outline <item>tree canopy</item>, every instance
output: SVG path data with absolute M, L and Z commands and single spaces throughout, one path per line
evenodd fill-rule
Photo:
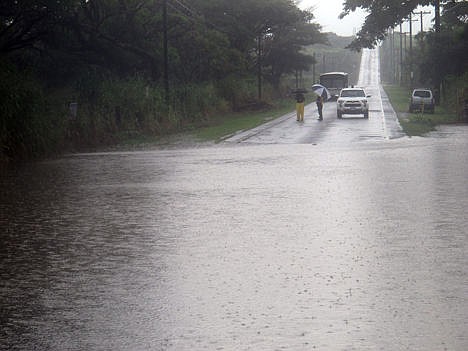
M 432 83 L 442 81 L 444 77 L 451 76 L 462 76 L 468 69 L 468 62 L 466 54 L 468 51 L 468 1 L 461 3 L 450 3 L 444 6 L 441 16 L 441 29 L 438 33 L 431 31 L 424 36 L 424 46 L 419 52 L 418 62 L 420 62 L 421 72 L 421 76 L 431 79 Z
M 113 139 L 121 130 L 135 130 L 154 133 L 180 128 L 185 121 L 200 120 L 219 111 L 236 110 L 256 103 L 259 98 L 271 99 L 282 94 L 281 81 L 284 76 L 297 70 L 306 70 L 313 64 L 313 58 L 302 53 L 305 46 L 326 40 L 310 11 L 300 10 L 294 0 L 28 0 L 3 0 L 0 5 L 0 107 L 0 159 L 18 154 L 32 154 L 39 149 L 49 149 L 61 143 L 63 138 L 91 144 Z M 78 112 L 69 112 L 71 100 L 79 105 Z M 261 94 L 261 84 L 268 84 L 268 97 Z
M 300 10 L 293 0 L 194 0 L 190 2 L 183 0 L 30 0 L 26 1 L 6 0 L 0 6 L 0 56 L 12 58 L 17 63 L 29 64 L 47 71 L 47 67 L 54 67 L 53 72 L 44 72 L 53 76 L 59 71 L 68 72 L 84 67 L 94 66 L 123 75 L 141 73 L 156 81 L 163 75 L 163 34 L 164 30 L 163 7 L 167 3 L 167 22 L 169 67 L 172 79 L 178 82 L 194 82 L 218 79 L 233 72 L 247 72 L 261 62 L 272 77 L 279 77 L 296 69 L 307 68 L 312 62 L 300 53 L 302 46 L 326 40 L 320 35 L 320 27 L 312 22 L 312 12 Z M 259 39 L 262 44 L 261 53 L 257 52 Z M 284 61 L 285 52 L 290 57 Z
M 434 5 L 434 0 L 349 0 L 345 0 L 343 4 L 343 10 L 339 17 L 343 18 L 350 13 L 355 11 L 358 7 L 368 12 L 368 14 L 362 27 L 349 47 L 355 50 L 359 50 L 363 48 L 374 48 L 379 41 L 384 39 L 388 28 L 392 28 L 406 20 L 411 13 L 419 6 Z

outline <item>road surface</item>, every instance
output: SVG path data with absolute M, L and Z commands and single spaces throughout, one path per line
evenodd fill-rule
M 305 107 L 305 121 L 301 123 L 296 121 L 295 112 L 289 114 L 254 129 L 238 133 L 226 139 L 226 142 L 267 144 L 286 143 L 326 144 L 345 145 L 358 141 L 368 141 L 398 138 L 404 136 L 395 114 L 384 91 L 380 85 L 379 62 L 379 53 L 377 49 L 373 50 L 363 49 L 359 78 L 357 85 L 364 88 L 371 97 L 369 101 L 370 112 L 368 121 L 360 116 L 346 116 L 341 120 L 337 119 L 336 112 L 336 101 L 331 101 L 324 104 L 324 118 L 323 122 L 317 120 L 318 115 L 316 106 L 313 101 Z
M 324 122 L 315 121 L 313 106 L 308 106 L 305 124 L 297 124 L 294 118 L 284 118 L 218 145 L 158 150 L 75 154 L 56 159 L 24 164 L 0 173 L 0 350 L 95 351 L 302 350 L 362 351 L 389 350 L 433 351 L 437 350 L 468 351 L 468 151 L 468 127 L 451 125 L 426 138 L 398 138 L 393 118 L 380 103 L 376 52 L 364 51 L 365 66 L 373 69 L 360 80 L 373 96 L 370 119 L 347 118 L 337 121 L 332 104 L 327 104 Z

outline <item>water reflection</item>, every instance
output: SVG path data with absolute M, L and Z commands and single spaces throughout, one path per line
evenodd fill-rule
M 29 165 L 2 175 L 0 268 L 1 344 L 12 350 L 239 350 L 309 349 L 366 350 L 404 348 L 414 350 L 444 349 L 465 350 L 468 346 L 466 332 L 468 309 L 466 209 L 468 205 L 466 153 L 467 137 L 445 139 L 429 139 L 368 143 L 349 149 L 307 145 L 227 146 L 208 148 L 122 153 L 83 154 Z

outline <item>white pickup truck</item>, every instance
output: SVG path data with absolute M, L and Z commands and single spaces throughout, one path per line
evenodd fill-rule
M 411 113 L 415 111 L 421 111 L 422 113 L 426 112 L 430 113 L 434 113 L 435 106 L 435 102 L 433 94 L 430 89 L 414 89 L 410 98 L 409 111 Z

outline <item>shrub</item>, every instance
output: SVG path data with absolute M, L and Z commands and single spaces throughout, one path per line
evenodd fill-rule
M 164 89 L 160 86 L 152 84 L 146 80 L 139 77 L 121 79 L 114 77 L 109 77 L 100 81 L 92 79 L 77 83 L 79 111 L 75 126 L 75 143 L 96 145 L 114 142 L 118 139 L 136 134 L 159 135 L 175 131 L 203 120 L 216 112 L 228 110 L 228 105 L 224 99 L 220 97 L 216 87 L 211 83 L 188 84 L 171 87 L 168 105 L 166 102 Z
M 1 159 L 20 159 L 32 157 L 38 157 L 55 150 L 61 145 L 65 125 L 62 110 L 54 108 L 45 95 L 43 88 L 30 74 L 18 72 L 15 67 L 4 62 L 0 62 L 0 133 Z
M 462 116 L 463 107 L 462 94 L 464 89 L 467 89 L 468 85 L 468 72 L 465 72 L 465 74 L 459 77 L 455 76 L 447 76 L 444 80 L 443 99 L 442 103 L 450 112 L 454 113 L 458 113 L 460 119 Z

